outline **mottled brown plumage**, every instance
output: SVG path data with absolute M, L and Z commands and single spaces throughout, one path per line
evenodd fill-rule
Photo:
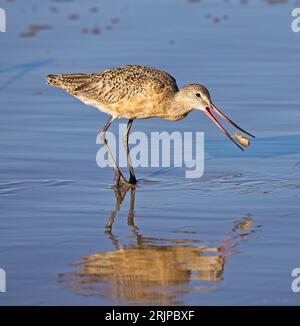
M 157 117 L 170 120 L 179 120 L 185 117 L 194 108 L 186 103 L 183 95 L 193 91 L 205 92 L 209 99 L 209 94 L 204 86 L 193 84 L 186 86 L 180 93 L 175 79 L 167 73 L 158 69 L 144 66 L 134 65 L 128 65 L 120 67 L 116 67 L 92 74 L 75 74 L 53 75 L 48 75 L 48 83 L 62 89 L 79 99 L 86 104 L 93 106 L 115 118 L 122 118 L 135 119 Z
M 61 88 L 86 104 L 95 107 L 111 116 L 109 120 L 102 130 L 103 136 L 105 140 L 105 133 L 113 120 L 117 118 L 125 118 L 129 119 L 127 131 L 127 137 L 134 119 L 143 119 L 157 117 L 168 120 L 176 121 L 185 118 L 194 108 L 203 111 L 240 149 L 244 150 L 229 134 L 218 121 L 212 113 L 216 113 L 240 130 L 249 135 L 254 137 L 239 127 L 214 106 L 211 100 L 209 92 L 204 86 L 196 83 L 187 85 L 179 90 L 175 79 L 166 72 L 155 68 L 138 65 L 127 65 L 125 66 L 112 68 L 100 72 L 89 74 L 73 74 L 49 75 L 47 79 L 48 83 L 54 86 Z M 121 178 L 125 179 L 114 161 L 117 179 Z M 136 182 L 132 166 L 130 169 L 130 180 L 134 183 Z M 127 151 L 129 154 L 128 147 L 127 143 Z

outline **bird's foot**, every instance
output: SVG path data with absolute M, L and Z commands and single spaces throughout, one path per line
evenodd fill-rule
M 130 177 L 129 181 L 125 178 L 121 172 L 122 171 L 117 170 L 115 173 L 116 188 L 117 187 L 123 186 L 130 187 L 135 187 L 137 182 L 135 178 Z
M 135 188 L 136 186 L 136 182 L 134 182 L 131 180 L 128 181 L 126 178 L 121 178 L 120 182 L 119 183 L 119 184 L 124 186 L 126 187 Z
M 130 174 L 129 183 L 132 185 L 136 185 L 137 183 L 136 177 L 132 174 Z

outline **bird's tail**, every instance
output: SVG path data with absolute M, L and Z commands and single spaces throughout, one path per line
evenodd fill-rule
M 58 87 L 61 87 L 61 77 L 62 76 L 58 75 L 51 74 L 47 76 L 47 83 L 50 85 Z
M 66 91 L 68 92 L 72 92 L 82 85 L 90 81 L 92 74 L 85 74 L 79 73 L 77 74 L 65 74 L 57 75 L 51 74 L 47 76 L 47 83 L 53 86 L 61 88 Z

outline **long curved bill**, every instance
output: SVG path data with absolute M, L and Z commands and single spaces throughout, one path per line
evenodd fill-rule
M 217 126 L 235 145 L 243 151 L 244 151 L 244 149 L 227 131 L 221 124 L 213 114 L 212 112 L 214 112 L 220 116 L 226 121 L 242 132 L 250 136 L 251 137 L 255 138 L 255 136 L 246 131 L 240 127 L 236 124 L 224 114 L 213 104 L 211 104 L 210 107 L 206 107 L 206 110 L 205 108 L 204 112 Z

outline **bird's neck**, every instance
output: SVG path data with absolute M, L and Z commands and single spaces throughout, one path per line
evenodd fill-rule
M 170 117 L 170 120 L 179 120 L 183 118 L 189 113 L 193 110 L 184 100 L 183 95 L 181 92 L 182 91 L 179 91 L 175 93 L 171 100 L 168 108 L 168 112 Z

